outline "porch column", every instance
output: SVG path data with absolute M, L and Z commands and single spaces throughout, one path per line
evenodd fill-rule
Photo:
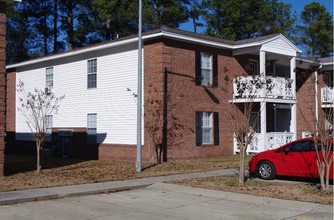
M 261 101 L 260 105 L 261 127 L 261 135 L 262 145 L 260 151 L 264 151 L 267 150 L 265 146 L 266 146 L 266 132 L 267 134 L 266 125 L 266 103 L 265 101 Z M 260 53 L 259 68 L 261 78 L 266 76 L 266 64 L 265 51 L 262 51 L 261 49 Z M 264 85 L 261 92 L 261 97 L 263 97 L 264 98 L 266 94 L 266 86 Z
M 291 90 L 292 88 L 293 95 L 295 98 L 296 100 L 296 57 L 292 57 L 290 61 L 290 77 L 293 81 L 292 85 L 291 86 Z
M 259 71 L 261 77 L 265 77 L 266 75 L 266 66 L 265 51 L 260 51 L 259 69 L 260 73 Z M 261 97 L 265 97 L 266 93 L 265 84 L 261 90 Z
M 291 120 L 290 131 L 293 132 L 293 140 L 296 140 L 297 138 L 297 110 L 296 103 L 292 105 L 291 110 Z M 294 57 L 292 57 L 290 61 L 290 77 L 293 81 L 291 87 L 291 89 L 296 100 L 296 58 Z
M 266 132 L 267 134 L 266 125 L 266 102 L 262 101 L 260 107 L 260 111 L 261 127 L 261 134 L 262 146 L 260 147 L 260 151 L 264 151 L 268 149 L 266 147 L 265 149 L 266 143 Z

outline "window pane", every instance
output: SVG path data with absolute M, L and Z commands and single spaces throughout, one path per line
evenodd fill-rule
M 203 112 L 202 116 L 202 143 L 205 144 L 212 144 L 212 113 L 210 112 Z
M 88 88 L 96 88 L 96 74 L 91 74 L 89 75 L 88 76 Z
M 203 69 L 202 70 L 202 83 L 200 84 L 205 85 L 210 85 L 211 83 L 211 70 Z
M 202 138 L 203 144 L 212 144 L 212 128 L 204 128 L 203 126 L 202 135 L 203 135 Z
M 48 67 L 50 68 L 46 68 L 46 87 L 48 88 L 52 88 L 53 86 L 53 67 Z
M 90 88 L 96 88 L 97 86 L 97 60 L 95 59 L 91 60 L 88 60 L 87 63 L 87 76 L 88 74 L 87 81 L 87 87 Z
M 212 67 L 211 60 L 212 62 L 211 55 L 212 54 L 205 53 L 201 53 L 201 75 L 202 79 L 201 84 L 204 85 L 208 85 L 212 84 Z
M 88 143 L 96 143 L 97 141 L 97 115 L 96 113 L 92 113 L 87 115 L 87 131 Z

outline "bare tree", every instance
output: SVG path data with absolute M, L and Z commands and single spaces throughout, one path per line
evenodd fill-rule
M 304 101 L 306 107 L 302 108 L 300 106 L 298 108 L 303 120 L 305 123 L 309 133 L 313 137 L 316 153 L 316 160 L 318 172 L 320 180 L 320 186 L 322 191 L 328 190 L 330 187 L 329 177 L 333 160 L 333 106 L 328 108 L 322 109 L 321 102 L 321 94 L 317 92 L 319 85 L 322 85 L 318 76 L 322 76 L 317 73 L 320 71 L 313 68 L 304 71 L 305 78 L 309 79 L 309 85 L 306 89 L 313 92 L 310 93 L 316 98 L 315 105 L 312 101 L 311 103 Z
M 250 82 L 251 83 L 243 82 L 241 77 L 235 77 L 233 83 L 237 85 L 237 93 L 239 94 L 234 94 L 234 96 L 239 96 L 244 98 L 244 102 L 240 103 L 230 103 L 231 107 L 231 111 L 226 116 L 233 120 L 226 120 L 230 122 L 230 126 L 233 132 L 236 143 L 239 150 L 239 186 L 243 186 L 245 181 L 245 160 L 249 147 L 253 144 L 257 134 L 260 129 L 260 123 L 261 108 L 257 106 L 259 104 L 253 101 L 260 91 L 264 88 L 265 84 L 262 76 L 253 76 Z
M 29 92 L 25 90 L 23 81 L 19 81 L 17 90 L 20 94 L 19 101 L 21 105 L 18 109 L 22 114 L 25 118 L 28 126 L 36 143 L 37 165 L 36 173 L 40 173 L 41 168 L 40 163 L 40 152 L 45 141 L 50 134 L 50 133 L 46 131 L 46 125 L 48 121 L 52 115 L 57 113 L 59 106 L 59 102 L 66 96 L 56 97 L 54 93 L 50 91 L 39 90 L 35 88 L 34 92 Z
M 147 89 L 147 95 L 144 102 L 145 106 L 145 128 L 148 135 L 149 143 L 149 150 L 150 162 L 152 162 L 156 159 L 157 164 L 167 160 L 167 142 L 172 145 L 177 137 L 181 136 L 180 132 L 184 127 L 176 116 L 173 112 L 182 106 L 177 106 L 172 104 L 170 95 L 168 93 L 168 88 L 167 84 L 168 80 L 168 75 L 169 71 L 165 68 L 161 79 L 162 87 L 157 87 L 157 83 L 152 83 L 148 84 Z
M 161 163 L 162 148 L 163 144 L 162 135 L 163 131 L 164 113 L 163 115 L 164 105 L 163 100 L 159 99 L 157 94 L 158 94 L 157 88 L 153 88 L 153 86 L 149 85 L 150 88 L 148 92 L 151 96 L 145 100 L 145 103 L 148 109 L 146 114 L 145 117 L 148 120 L 145 124 L 145 128 L 148 134 L 149 138 L 149 150 L 150 162 L 154 162 L 154 157 L 156 157 L 156 159 L 157 163 Z

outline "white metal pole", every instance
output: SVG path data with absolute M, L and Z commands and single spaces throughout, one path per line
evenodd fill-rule
M 315 84 L 314 82 L 315 86 L 315 108 L 316 122 L 315 127 L 317 135 L 319 131 L 318 130 L 319 119 L 318 118 L 319 113 L 317 112 L 319 112 L 318 107 L 318 84 L 317 86 L 318 80 L 318 71 L 317 69 L 314 73 L 315 77 Z
M 139 0 L 139 10 L 138 31 L 138 72 L 137 93 L 137 152 L 136 165 L 136 169 L 137 173 L 142 171 L 142 167 L 141 163 L 142 159 L 142 154 L 141 150 L 142 144 L 142 96 L 142 0 Z

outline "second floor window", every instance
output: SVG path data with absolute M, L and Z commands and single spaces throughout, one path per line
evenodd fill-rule
M 212 83 L 212 59 L 210 54 L 206 53 L 201 53 L 201 85 L 211 85 Z
M 52 88 L 53 86 L 53 67 L 48 67 L 50 68 L 46 68 L 46 88 Z
M 97 86 L 97 59 L 87 60 L 87 88 L 96 88 Z
M 196 75 L 195 77 L 196 85 L 210 86 L 217 87 L 218 85 L 218 58 L 217 54 L 213 54 L 202 52 L 196 52 L 196 56 L 195 67 Z

